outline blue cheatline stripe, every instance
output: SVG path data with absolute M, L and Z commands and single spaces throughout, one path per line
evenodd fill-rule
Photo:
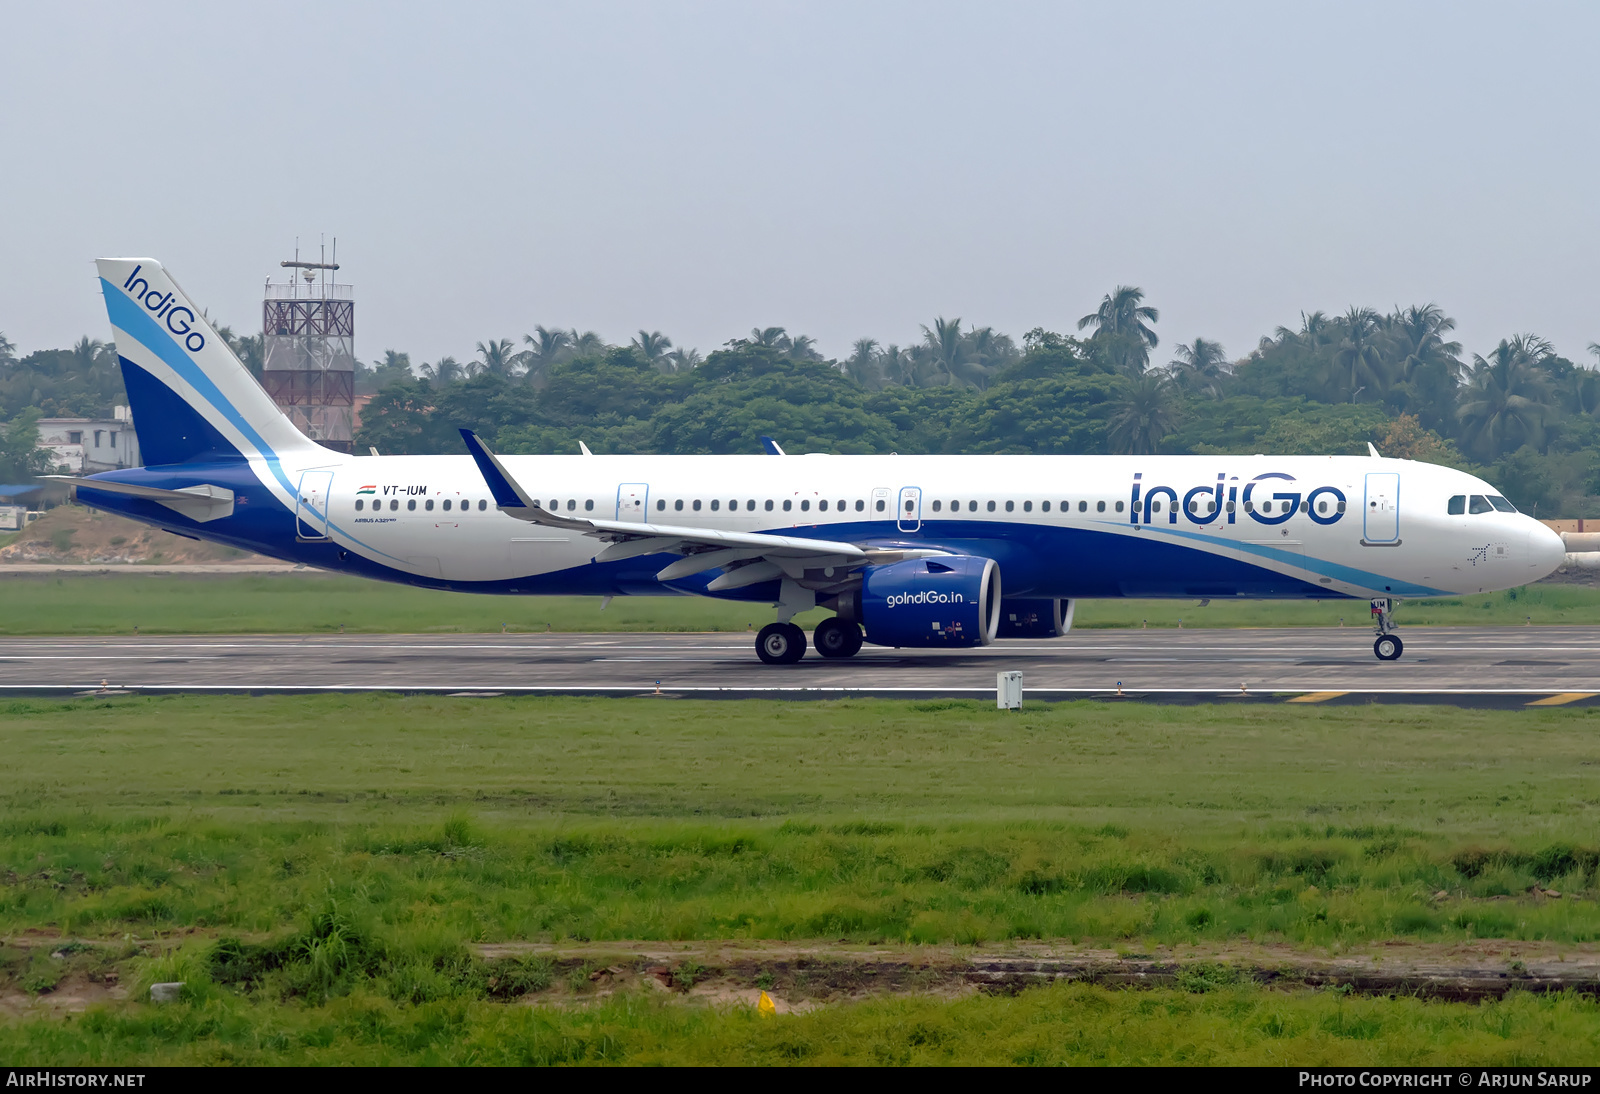
M 1258 556 L 1372 590 L 1384 586 L 1400 586 L 1394 592 L 1401 595 L 1422 596 L 1441 596 L 1454 595 L 1446 591 L 1418 585 L 1305 555 L 1299 555 L 1262 544 L 1251 544 L 1171 527 L 1164 528 L 1154 524 L 1143 526 L 1147 532 L 1153 531 L 1179 538 L 1194 540 L 1210 545 L 1229 548 Z
M 279 465 L 279 457 L 242 414 L 232 404 L 211 379 L 136 302 L 102 278 L 103 293 L 112 325 L 127 332 L 170 367 L 249 441 L 267 462 L 273 474 L 288 492 L 298 495 Z

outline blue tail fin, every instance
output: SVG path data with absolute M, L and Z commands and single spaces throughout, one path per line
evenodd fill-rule
M 318 448 L 286 418 L 220 336 L 157 261 L 150 259 L 101 259 L 97 265 L 145 463 L 152 465 L 183 463 L 222 458 L 257 457 L 269 459 Z

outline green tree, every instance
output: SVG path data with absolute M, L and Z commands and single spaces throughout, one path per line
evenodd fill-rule
M 38 447 L 39 437 L 37 422 L 42 415 L 37 408 L 27 408 L 0 430 L 0 482 L 20 483 L 53 470 L 50 453 Z
M 1514 340 L 1504 340 L 1486 357 L 1476 354 L 1458 412 L 1470 450 L 1489 461 L 1526 444 L 1537 448 L 1543 440 L 1546 416 L 1550 413 L 1548 380 L 1534 355 L 1544 348 L 1540 340 L 1521 335 Z
M 1134 454 L 1156 453 L 1163 438 L 1176 428 L 1179 418 L 1179 408 L 1170 375 L 1156 369 L 1126 380 L 1119 395 L 1112 404 L 1112 413 L 1108 422 L 1108 440 L 1113 451 Z
M 519 356 L 514 350 L 514 345 L 509 339 L 495 340 L 491 339 L 488 343 L 478 342 L 475 349 L 479 355 L 481 370 L 491 375 L 505 379 L 512 377 L 520 364 Z
M 1129 286 L 1117 286 L 1112 293 L 1106 295 L 1097 310 L 1081 318 L 1077 324 L 1079 331 L 1092 326 L 1096 329 L 1092 338 L 1108 344 L 1114 360 L 1123 370 L 1134 373 L 1142 372 L 1148 365 L 1149 354 L 1160 342 L 1151 325 L 1159 320 L 1159 310 L 1143 304 L 1144 294 L 1140 288 Z
M 571 353 L 573 345 L 573 334 L 558 328 L 548 328 L 536 325 L 534 334 L 524 334 L 523 341 L 528 348 L 522 352 L 521 357 L 526 370 L 525 378 L 536 386 L 542 386 L 548 370 Z
M 1231 365 L 1220 343 L 1197 337 L 1192 344 L 1178 344 L 1174 351 L 1174 358 L 1170 364 L 1174 379 L 1181 391 L 1213 399 L 1221 396 L 1223 384 L 1231 372 Z
M 673 344 L 670 338 L 658 331 L 650 332 L 641 329 L 631 343 L 631 347 L 637 356 L 654 367 L 671 372 L 671 364 L 668 360 L 668 353 Z
M 1343 335 L 1332 358 L 1336 374 L 1332 387 L 1351 402 L 1357 402 L 1363 395 L 1368 402 L 1380 401 L 1387 388 L 1389 379 L 1379 342 L 1382 331 L 1381 319 L 1374 309 L 1352 306 L 1341 320 Z

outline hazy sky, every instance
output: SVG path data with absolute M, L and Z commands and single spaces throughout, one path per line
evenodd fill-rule
M 30 3 L 0 0 L 0 328 L 25 351 L 110 333 L 90 264 L 99 255 L 156 255 L 211 314 L 243 331 L 259 331 L 261 285 L 294 246 L 338 235 L 342 277 L 356 284 L 358 355 L 403 348 L 419 363 L 543 325 L 580 326 L 621 342 L 641 326 L 706 352 L 758 325 L 782 325 L 841 357 L 860 336 L 908 343 L 939 314 L 1020 334 L 1037 325 L 1066 332 L 1117 283 L 1138 284 L 1161 311 L 1162 348 L 1198 335 L 1220 340 L 1235 357 L 1304 310 L 1437 302 L 1455 317 L 1469 352 L 1518 331 L 1537 331 L 1577 360 L 1600 334 L 1596 256 L 1600 6 L 1592 4 L 781 4 Z

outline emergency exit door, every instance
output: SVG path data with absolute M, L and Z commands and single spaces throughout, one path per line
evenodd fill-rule
M 331 471 L 308 471 L 301 474 L 297 495 L 296 514 L 296 538 L 305 541 L 322 541 L 328 539 L 328 510 L 332 479 L 335 474 Z

